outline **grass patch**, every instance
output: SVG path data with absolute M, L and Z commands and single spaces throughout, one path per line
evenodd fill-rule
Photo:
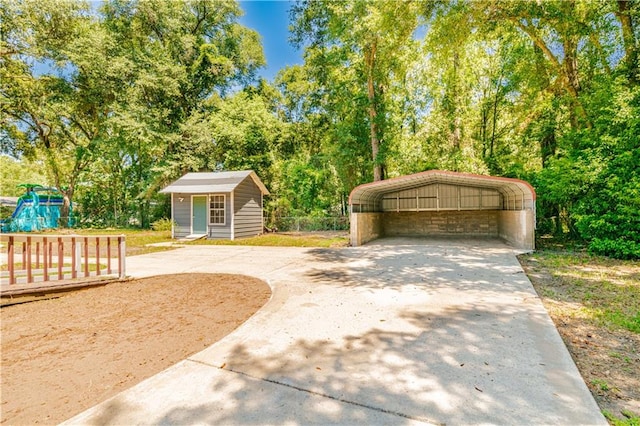
M 640 400 L 638 384 L 640 380 L 640 282 L 640 266 L 638 262 L 617 260 L 589 254 L 577 247 L 547 247 L 532 254 L 519 256 L 520 261 L 564 341 L 593 396 L 610 424 L 622 426 L 640 426 L 640 417 L 635 408 Z
M 314 247 L 323 248 L 348 246 L 349 240 L 345 232 L 288 232 L 284 233 L 271 233 L 249 238 L 245 238 L 232 241 L 228 240 L 208 240 L 204 239 L 180 244 L 199 245 L 237 245 L 260 246 L 297 247 Z M 149 246 L 149 244 L 172 242 L 177 242 L 171 239 L 171 231 L 164 231 L 125 229 L 63 229 L 47 232 L 53 235 L 124 235 L 126 239 L 126 255 L 130 256 L 169 250 L 175 248 L 170 246 Z
M 126 238 L 126 255 L 129 256 L 169 250 L 173 248 L 169 247 L 159 247 L 149 246 L 149 244 L 168 242 L 172 241 L 170 231 L 139 230 L 140 229 L 116 229 L 111 228 L 107 229 L 82 229 L 56 230 L 56 233 L 60 234 L 95 235 L 124 235 Z
M 616 260 L 582 253 L 540 251 L 530 255 L 528 260 L 537 267 L 548 270 L 561 290 L 544 290 L 542 295 L 566 302 L 575 303 L 575 308 L 567 314 L 584 318 L 596 325 L 612 329 L 621 328 L 640 334 L 640 266 L 637 262 Z
M 612 426 L 640 426 L 640 417 L 631 412 L 627 411 L 623 411 L 624 418 L 617 417 L 604 409 L 603 414 Z
M 318 247 L 322 248 L 335 247 L 347 247 L 349 238 L 341 233 L 270 233 L 254 237 L 240 239 L 232 241 L 228 240 L 209 240 L 203 239 L 186 243 L 190 245 L 235 245 L 258 246 L 297 247 Z

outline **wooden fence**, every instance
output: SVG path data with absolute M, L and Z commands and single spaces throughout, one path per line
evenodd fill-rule
M 1 274 L 2 284 L 27 284 L 35 282 L 44 282 L 102 276 L 117 275 L 121 280 L 126 276 L 125 261 L 125 253 L 126 247 L 125 236 L 99 235 L 94 236 L 62 235 L 8 234 L 0 234 L 0 238 L 3 248 L 2 258 L 6 258 L 6 268 L 2 268 Z

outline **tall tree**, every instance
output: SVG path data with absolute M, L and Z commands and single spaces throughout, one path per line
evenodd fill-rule
M 637 85 L 640 81 L 640 57 L 639 53 L 640 23 L 640 2 L 636 0 L 617 0 L 614 12 L 619 21 L 622 35 L 623 44 L 625 52 L 625 65 L 628 78 L 632 84 Z
M 10 148 L 15 155 L 43 156 L 53 183 L 64 195 L 63 218 L 68 217 L 69 207 L 75 191 L 79 174 L 87 168 L 101 141 L 100 129 L 107 116 L 111 87 L 98 85 L 86 73 L 107 73 L 108 68 L 83 67 L 89 57 L 102 58 L 103 34 L 91 15 L 88 3 L 47 0 L 38 3 L 9 0 L 0 4 L 3 26 L 3 33 L 1 49 L 0 87 L 3 135 L 10 135 L 13 142 Z M 92 52 L 86 50 L 87 45 L 92 45 Z
M 307 45 L 306 64 L 315 70 L 316 79 L 325 92 L 333 92 L 333 87 L 356 86 L 352 97 L 337 97 L 332 93 L 330 102 L 354 104 L 354 98 L 363 98 L 363 102 L 355 102 L 356 108 L 363 108 L 367 122 L 373 181 L 384 179 L 386 133 L 388 125 L 387 109 L 391 100 L 390 88 L 393 79 L 402 79 L 406 70 L 405 54 L 413 45 L 413 34 L 418 24 L 418 4 L 411 2 L 381 1 L 371 2 L 362 0 L 353 2 L 307 1 L 299 3 L 291 9 L 294 23 L 294 42 Z M 329 111 L 331 106 L 323 105 Z

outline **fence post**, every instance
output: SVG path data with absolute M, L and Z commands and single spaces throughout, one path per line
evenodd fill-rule
M 111 274 L 112 273 L 111 254 L 111 237 L 107 237 L 107 274 Z
M 126 267 L 125 263 L 126 255 L 126 244 L 124 236 L 118 236 L 118 242 L 119 276 L 120 279 L 124 279 L 126 276 Z
M 47 237 L 43 237 L 43 269 L 44 273 L 43 276 L 44 281 L 48 281 L 49 277 L 50 255 L 50 248 L 51 248 Z
M 62 280 L 64 278 L 63 274 L 64 256 L 64 248 L 63 241 L 61 237 L 58 237 L 58 280 Z
M 9 235 L 8 256 L 8 260 L 9 280 L 9 284 L 14 284 L 16 283 L 14 263 L 14 254 L 15 250 L 14 237 Z
M 77 278 L 79 270 L 79 263 L 80 251 L 76 241 L 76 237 L 72 237 L 71 239 L 72 245 L 71 249 L 72 251 L 72 278 Z
M 84 237 L 83 239 L 84 249 L 84 276 L 87 277 L 89 276 L 89 258 L 88 241 L 88 237 Z
M 25 265 L 27 272 L 27 283 L 32 283 L 33 281 L 33 277 L 31 261 L 31 236 L 27 236 L 26 241 L 26 254 L 27 252 L 26 265 Z
M 20 269 L 24 270 L 26 267 L 26 242 L 23 242 L 22 245 L 22 262 L 21 267 Z
M 96 245 L 95 249 L 96 253 L 95 260 L 96 258 L 96 274 L 98 277 L 101 273 L 100 268 L 100 236 L 96 237 Z

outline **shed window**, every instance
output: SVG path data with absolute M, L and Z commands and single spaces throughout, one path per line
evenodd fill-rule
M 210 195 L 210 225 L 225 225 L 225 195 L 224 194 L 220 195 Z

